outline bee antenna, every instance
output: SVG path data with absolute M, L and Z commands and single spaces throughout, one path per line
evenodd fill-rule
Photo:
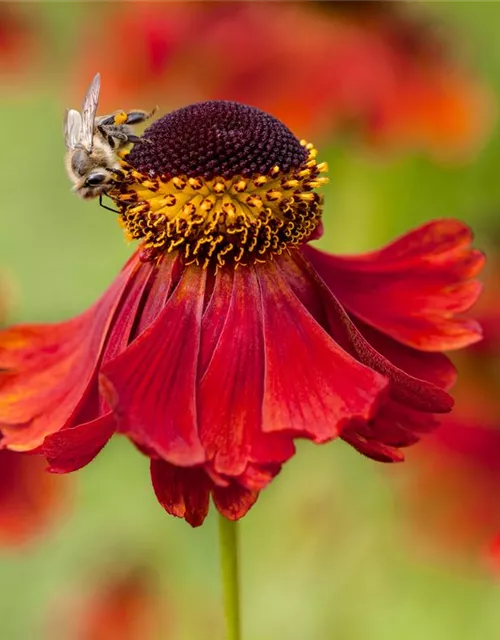
M 103 208 L 107 210 L 114 212 L 112 213 L 120 214 L 120 211 L 114 209 L 104 204 L 102 200 L 102 195 L 103 194 L 99 195 L 99 205 Z

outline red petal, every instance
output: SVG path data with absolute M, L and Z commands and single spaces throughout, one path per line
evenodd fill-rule
M 402 462 L 404 459 L 404 454 L 396 447 L 385 444 L 377 440 L 368 440 L 355 431 L 347 429 L 344 433 L 342 437 L 345 441 L 356 449 L 360 453 L 378 462 Z
M 481 336 L 480 326 L 474 321 L 458 315 L 470 308 L 480 293 L 480 284 L 472 280 L 483 267 L 484 257 L 480 252 L 470 249 L 472 234 L 467 226 L 457 220 L 442 220 L 429 223 L 409 233 L 383 249 L 357 257 L 343 257 L 333 256 L 309 247 L 304 247 L 304 252 L 326 284 L 348 310 L 365 322 L 403 343 L 424 351 L 440 351 L 459 348 L 478 341 Z
M 102 355 L 100 359 L 100 366 L 105 362 L 111 359 L 124 350 L 133 337 L 133 332 L 146 292 L 149 288 L 152 277 L 153 264 L 140 264 L 135 253 L 127 264 L 133 264 L 137 267 L 132 277 L 130 278 L 123 296 L 114 314 Z M 77 406 L 62 428 L 65 429 L 93 421 L 96 416 L 103 415 L 109 412 L 109 408 L 103 396 L 99 392 L 96 375 L 94 376 L 81 398 Z
M 229 487 L 214 487 L 212 491 L 214 503 L 219 512 L 226 518 L 233 521 L 237 520 L 243 517 L 254 504 L 257 500 L 259 495 L 259 491 L 252 491 L 242 487 L 236 483 L 232 483 Z
M 197 372 L 201 317 L 204 295 L 206 271 L 192 266 L 185 271 L 159 318 L 119 356 L 102 368 L 104 383 L 100 387 L 118 417 L 119 430 L 129 435 L 137 442 L 153 449 L 167 461 L 183 466 L 190 466 L 204 461 L 205 453 L 198 436 L 196 400 Z
M 353 354 L 359 361 L 387 377 L 391 383 L 389 389 L 390 397 L 400 402 L 411 408 L 426 412 L 449 412 L 453 405 L 453 401 L 446 392 L 435 385 L 410 375 L 393 364 L 373 348 L 356 328 L 336 298 L 317 275 L 304 258 L 300 252 L 295 252 L 292 256 L 296 263 L 300 265 L 305 275 L 309 275 L 311 288 L 316 288 L 318 298 L 323 300 L 324 313 L 330 334 L 347 352 Z
M 259 491 L 266 487 L 271 481 L 281 470 L 281 465 L 269 465 L 265 467 L 249 464 L 242 475 L 237 478 L 237 482 L 248 489 L 254 491 Z
M 233 288 L 233 278 L 228 276 L 228 271 L 222 269 L 214 279 L 212 292 L 205 309 L 202 320 L 200 352 L 199 359 L 199 380 L 203 377 L 211 360 L 218 343 L 221 333 L 226 322 L 226 317 Z
M 437 386 L 448 390 L 455 384 L 457 376 L 456 368 L 446 355 L 440 353 L 422 352 L 402 344 L 357 319 L 352 320 L 367 341 L 381 354 L 397 367 L 417 378 L 431 382 Z
M 226 319 L 221 331 L 211 331 L 217 340 L 199 388 L 199 410 L 200 436 L 208 458 L 213 460 L 215 472 L 231 476 L 237 476 L 243 473 L 249 461 L 260 463 L 283 462 L 294 454 L 294 446 L 290 437 L 279 434 L 263 434 L 262 429 L 262 408 L 264 373 L 264 353 L 262 329 L 262 315 L 258 282 L 254 269 L 250 267 L 234 270 L 222 270 L 216 275 L 212 300 L 216 301 L 207 311 L 204 317 L 204 327 L 210 332 L 211 319 L 216 326 L 221 316 Z M 202 354 L 208 349 L 208 336 L 204 334 Z
M 102 362 L 105 363 L 111 360 L 124 351 L 133 337 L 133 330 L 145 299 L 149 300 L 149 290 L 154 279 L 154 268 L 152 263 L 142 263 L 138 262 L 138 267 L 134 278 L 130 281 L 121 304 L 114 315 L 113 322 L 107 342 L 103 353 Z
M 108 414 L 91 422 L 60 431 L 47 437 L 42 446 L 42 450 L 49 464 L 49 470 L 53 473 L 67 473 L 80 469 L 92 461 L 107 443 L 115 431 L 115 420 L 113 414 Z
M 381 462 L 398 462 L 404 460 L 404 454 L 398 449 L 410 446 L 419 441 L 422 435 L 432 431 L 439 426 L 439 422 L 433 414 L 413 410 L 402 404 L 393 400 L 389 400 L 379 410 L 371 421 L 363 423 L 352 423 L 342 434 L 342 438 L 364 455 Z
M 288 283 L 277 264 L 286 271 L 285 261 L 280 258 L 276 263 L 256 267 L 262 295 L 266 365 L 263 410 L 263 431 L 292 430 L 317 442 L 327 441 L 337 436 L 341 428 L 353 418 L 367 419 L 373 415 L 380 396 L 386 388 L 387 380 L 367 367 L 360 364 L 334 342 L 309 313 L 292 292 Z
M 144 264 L 139 262 L 135 276 L 130 282 L 123 300 L 116 312 L 102 356 L 100 366 L 111 360 L 124 351 L 133 338 L 133 333 L 138 321 L 141 309 L 154 277 L 153 263 Z M 92 391 L 95 395 L 99 407 L 97 414 L 104 414 L 108 412 L 109 408 L 103 395 L 99 393 L 98 385 L 93 385 Z M 88 420 L 87 416 L 80 413 L 73 416 L 72 424 L 79 424 Z
M 374 418 L 369 422 L 350 425 L 342 434 L 342 438 L 356 446 L 353 442 L 358 436 L 372 446 L 382 445 L 397 448 L 403 448 L 411 446 L 420 440 L 422 434 L 431 431 L 437 427 L 439 423 L 432 414 L 412 410 L 396 401 L 389 401 L 381 407 Z M 401 452 L 397 459 L 403 459 Z M 362 450 L 365 455 L 370 455 Z
M 194 527 L 201 526 L 208 512 L 209 507 L 210 481 L 202 468 L 195 468 L 183 469 L 167 463 L 161 460 L 151 460 L 151 477 L 154 489 L 158 500 L 168 513 L 177 517 L 184 518 Z
M 136 335 L 139 336 L 154 322 L 163 310 L 165 306 L 172 289 L 172 279 L 173 271 L 177 261 L 177 256 L 166 254 L 156 266 L 153 276 L 148 284 L 149 288 L 145 303 L 140 315 L 140 320 L 136 329 Z
M 360 361 L 385 375 L 390 381 L 390 397 L 369 421 L 354 420 L 342 431 L 342 437 L 363 454 L 379 461 L 401 461 L 404 455 L 397 449 L 413 444 L 418 441 L 421 432 L 434 428 L 437 423 L 432 413 L 449 411 L 453 403 L 451 397 L 436 385 L 409 374 L 406 370 L 448 387 L 454 380 L 454 369 L 446 358 L 440 354 L 422 353 L 394 341 L 377 331 L 358 321 L 367 338 L 371 338 L 391 359 L 386 358 L 373 347 L 358 330 L 331 292 L 307 263 L 299 251 L 291 255 L 302 274 L 309 275 L 309 289 L 316 289 L 316 297 L 304 297 L 304 287 L 295 276 L 293 286 L 315 314 L 320 317 L 338 343 Z M 289 263 L 286 269 L 294 269 Z M 322 308 L 317 302 L 322 299 Z
M 45 436 L 64 427 L 86 395 L 86 391 L 94 380 L 95 371 L 106 336 L 125 289 L 134 275 L 135 267 L 133 262 L 129 262 L 120 275 L 100 300 L 84 314 L 70 321 L 55 325 L 21 326 L 1 333 L 0 367 L 12 370 L 0 377 L 0 420 L 5 437 L 4 443 L 11 449 L 20 450 L 34 449 L 42 443 Z
M 88 349 L 88 331 L 91 320 L 88 313 L 71 321 L 57 325 L 21 326 L 3 332 L 0 355 L 1 367 L 9 370 L 0 377 L 0 414 L 2 423 L 23 424 L 51 407 L 55 397 L 60 400 L 71 390 L 66 384 L 69 375 L 75 374 L 75 384 L 82 376 L 82 364 L 87 365 L 86 356 Z M 94 365 L 95 361 L 92 357 L 88 365 Z

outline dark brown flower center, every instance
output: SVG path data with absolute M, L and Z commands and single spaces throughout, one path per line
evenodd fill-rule
M 228 179 L 238 175 L 249 177 L 256 175 L 266 175 L 276 164 L 285 173 L 302 165 L 307 159 L 307 152 L 287 127 L 277 119 L 258 109 L 238 103 L 223 101 L 209 101 L 188 106 L 165 115 L 150 126 L 144 134 L 147 143 L 138 144 L 130 151 L 128 162 L 141 173 L 160 177 L 167 180 L 176 176 L 199 177 L 208 180 L 219 176 Z
M 327 169 L 326 164 L 316 164 L 314 146 L 298 140 L 282 123 L 260 110 L 231 102 L 208 102 L 190 106 L 167 115 L 156 122 L 145 132 L 144 141 L 136 144 L 123 162 L 124 177 L 109 194 L 116 202 L 120 210 L 120 220 L 129 238 L 143 240 L 143 257 L 152 257 L 163 252 L 180 251 L 187 261 L 202 265 L 247 264 L 282 252 L 287 246 L 302 244 L 312 233 L 320 221 L 322 198 L 314 190 L 328 180 L 319 174 Z

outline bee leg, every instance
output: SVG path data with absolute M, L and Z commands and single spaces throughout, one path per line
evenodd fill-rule
M 104 140 L 109 144 L 112 149 L 115 149 L 122 144 L 135 143 L 143 140 L 141 138 L 133 134 L 127 130 L 123 130 L 113 125 L 99 125 L 97 128 Z
M 111 134 L 115 140 L 117 140 L 120 142 L 124 142 L 122 143 L 128 142 L 129 138 L 129 133 L 124 131 L 114 130 Z
M 103 125 L 105 126 L 114 125 L 118 124 L 115 121 L 115 113 L 112 114 L 107 116 L 103 116 L 96 118 L 96 125 L 99 126 Z
M 150 140 L 143 138 L 140 137 L 133 134 L 131 134 L 127 136 L 127 141 L 134 144 L 140 142 L 146 142 L 144 141 L 150 142 Z
M 99 125 L 97 128 L 107 143 L 108 142 L 113 149 L 117 146 L 115 142 L 128 143 L 131 133 L 126 129 L 113 125 Z
M 102 200 L 102 194 L 100 194 L 99 197 L 99 205 L 103 208 L 107 210 L 114 212 L 112 213 L 120 214 L 120 211 L 118 211 L 112 208 L 105 205 Z
M 133 110 L 128 112 L 122 111 L 117 111 L 112 114 L 100 117 L 96 119 L 96 125 L 109 127 L 110 126 L 119 127 L 123 125 L 132 125 L 144 122 L 151 118 L 158 110 L 158 106 L 157 106 L 149 112 L 142 110 Z
M 115 138 L 117 137 L 110 131 L 111 127 L 100 124 L 96 127 L 98 131 L 107 144 L 114 150 L 116 146 Z
M 131 125 L 138 124 L 146 121 L 154 115 L 158 109 L 156 106 L 152 111 L 148 112 L 141 110 L 129 111 L 126 115 L 127 117 L 124 124 Z

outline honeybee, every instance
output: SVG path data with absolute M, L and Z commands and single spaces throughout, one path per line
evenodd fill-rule
M 147 121 L 157 111 L 156 107 L 150 112 L 135 110 L 127 112 L 121 110 L 109 115 L 96 117 L 100 88 L 100 74 L 97 73 L 90 84 L 83 101 L 81 113 L 74 109 L 66 110 L 64 121 L 64 139 L 67 150 L 65 162 L 68 175 L 73 184 L 73 189 L 77 194 L 86 199 L 98 197 L 102 207 L 102 195 L 107 193 L 119 173 L 120 166 L 118 153 L 130 145 L 143 140 L 134 134 L 131 126 Z

